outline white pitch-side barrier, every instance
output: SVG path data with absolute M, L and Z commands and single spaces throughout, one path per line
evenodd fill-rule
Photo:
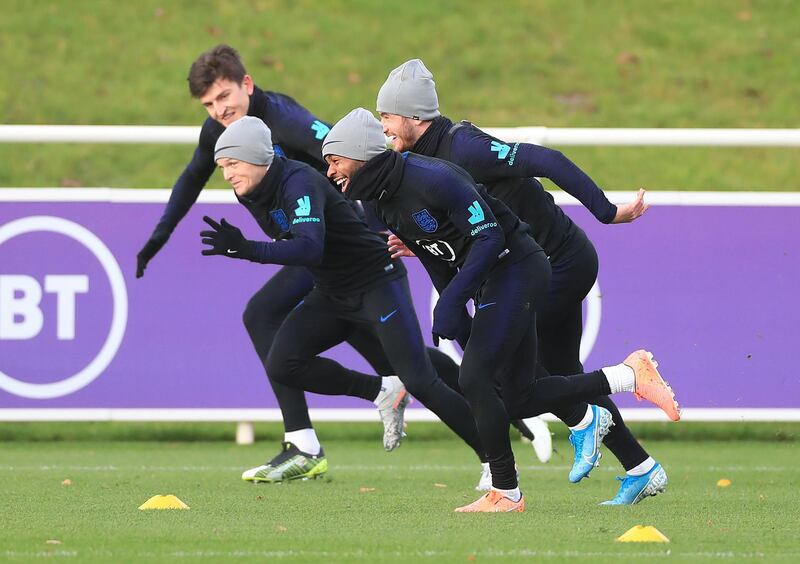
M 486 132 L 507 142 L 526 142 L 549 146 L 708 146 L 728 147 L 741 146 L 800 147 L 800 129 L 736 129 L 664 128 L 608 128 L 486 127 Z M 196 126 L 100 126 L 74 125 L 0 125 L 0 143 L 86 143 L 193 144 L 197 142 L 200 128 Z

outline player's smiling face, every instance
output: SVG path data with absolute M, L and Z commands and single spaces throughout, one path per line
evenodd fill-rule
M 268 167 L 256 165 L 231 158 L 224 157 L 217 160 L 217 164 L 222 170 L 225 180 L 231 184 L 236 194 L 240 196 L 247 196 L 261 182 L 266 174 Z
M 231 80 L 223 78 L 217 79 L 200 98 L 201 103 L 208 113 L 210 117 L 226 127 L 238 119 L 246 115 L 249 108 L 250 98 L 253 92 L 254 85 L 252 79 L 249 75 L 245 75 L 241 85 Z
M 421 127 L 420 124 L 427 123 L 394 114 L 382 113 L 380 115 L 383 130 L 385 135 L 390 138 L 393 147 L 395 151 L 401 152 L 410 150 L 425 130 L 428 127 Z
M 327 177 L 335 181 L 341 192 L 345 192 L 350 180 L 357 170 L 364 166 L 365 162 L 337 155 L 329 155 L 324 158 L 328 164 Z

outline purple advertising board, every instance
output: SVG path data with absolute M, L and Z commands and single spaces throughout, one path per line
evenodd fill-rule
M 18 410 L 91 409 L 266 409 L 278 407 L 240 318 L 248 300 L 275 271 L 276 267 L 201 255 L 198 233 L 204 227 L 201 216 L 224 217 L 241 228 L 248 238 L 263 238 L 251 217 L 225 193 L 201 197 L 139 280 L 135 278 L 135 257 L 163 210 L 166 191 L 94 191 L 89 189 L 70 191 L 0 191 L 0 415 Z M 615 226 L 601 225 L 584 208 L 563 200 L 565 210 L 591 236 L 600 257 L 599 281 L 585 304 L 584 365 L 588 370 L 618 363 L 638 347 L 652 350 L 686 411 L 768 409 L 795 419 L 800 411 L 800 375 L 790 359 L 798 340 L 800 259 L 800 199 L 792 196 L 781 205 L 754 197 L 734 206 L 724 197 L 647 195 L 657 204 L 637 223 Z M 406 260 L 423 335 L 430 335 L 431 284 L 415 259 Z M 360 399 L 307 395 L 311 408 L 374 410 Z M 368 365 L 344 344 L 328 354 L 350 367 L 370 371 Z M 622 407 L 647 407 L 628 397 L 616 397 Z

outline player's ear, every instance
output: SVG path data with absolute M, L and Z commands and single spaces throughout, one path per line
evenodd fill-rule
M 248 95 L 252 95 L 254 90 L 254 83 L 252 78 L 249 74 L 245 74 L 242 83 Z

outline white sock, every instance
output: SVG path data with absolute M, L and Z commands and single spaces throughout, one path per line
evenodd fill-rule
M 576 425 L 568 428 L 574 431 L 579 431 L 587 428 L 592 422 L 594 418 L 592 406 L 587 404 L 587 409 L 585 414 L 581 421 Z
M 377 396 L 373 401 L 376 406 L 380 406 L 381 402 L 384 400 L 387 395 L 393 392 L 396 384 L 395 381 L 398 377 L 392 376 L 390 377 L 381 377 L 381 386 L 380 391 Z
M 635 391 L 635 374 L 632 368 L 624 364 L 617 365 L 603 368 L 602 371 L 606 377 L 611 390 L 611 394 L 622 392 L 631 392 Z
M 652 457 L 648 457 L 645 461 L 631 469 L 626 472 L 627 475 L 632 476 L 640 476 L 645 474 L 651 470 L 655 466 L 656 462 Z
M 481 464 L 482 468 L 482 472 L 484 472 L 488 470 L 490 470 L 489 464 L 488 462 L 484 462 L 482 463 Z
M 519 486 L 513 489 L 507 490 L 500 489 L 493 487 L 491 489 L 501 493 L 505 497 L 513 502 L 518 502 L 522 496 Z
M 290 442 L 296 446 L 300 451 L 312 455 L 318 455 L 321 450 L 321 446 L 313 428 L 308 428 L 284 433 L 284 441 Z

